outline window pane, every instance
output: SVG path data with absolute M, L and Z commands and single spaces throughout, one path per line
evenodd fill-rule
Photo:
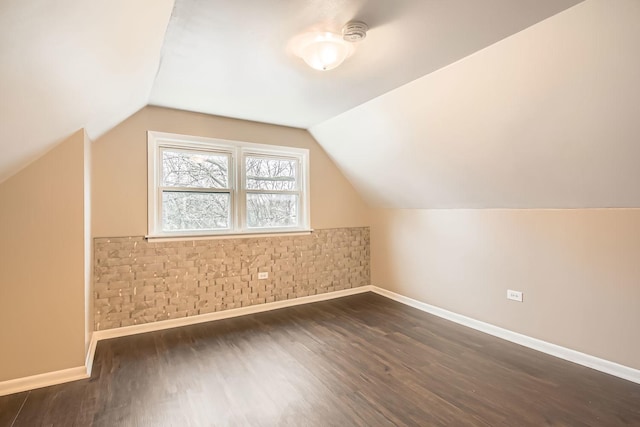
M 193 153 L 178 151 L 163 150 L 162 154 L 163 160 L 163 173 L 162 186 L 169 187 L 217 188 L 229 188 L 228 183 L 228 156 L 220 154 L 213 154 L 193 152 Z
M 246 188 L 250 190 L 276 190 L 293 191 L 297 190 L 296 179 L 296 161 L 287 159 L 278 159 L 248 156 L 246 159 Z
M 286 194 L 247 194 L 247 225 L 252 228 L 265 227 L 285 227 L 298 225 L 298 196 Z
M 162 231 L 188 230 L 206 230 L 227 229 L 230 225 L 230 194 L 226 193 L 205 193 L 183 192 L 163 192 L 162 221 Z

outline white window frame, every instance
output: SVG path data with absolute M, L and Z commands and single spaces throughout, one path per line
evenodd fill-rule
M 148 238 L 219 237 L 217 236 L 270 234 L 310 232 L 309 149 L 253 143 L 151 131 L 147 131 L 148 178 Z M 230 192 L 230 228 L 221 230 L 190 230 L 162 231 L 162 224 L 162 159 L 162 149 L 171 149 L 204 154 L 224 154 L 229 156 L 229 189 L 201 190 L 205 192 Z M 246 156 L 263 156 L 281 159 L 292 159 L 297 162 L 296 173 L 296 181 L 300 187 L 295 191 L 263 191 L 267 193 L 298 194 L 298 225 L 289 227 L 248 227 L 246 223 L 246 193 L 260 193 L 260 191 L 246 190 Z M 188 191 L 199 191 L 197 188 Z

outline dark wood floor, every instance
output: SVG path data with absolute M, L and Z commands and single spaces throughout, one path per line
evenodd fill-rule
M 370 293 L 346 298 L 165 331 L 103 341 L 98 344 L 92 378 L 0 398 L 0 426 L 227 426 L 352 426 L 406 425 L 489 426 L 605 426 L 640 425 L 640 386 L 471 330 Z

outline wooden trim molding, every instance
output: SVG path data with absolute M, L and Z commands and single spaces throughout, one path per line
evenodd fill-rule
M 629 367 L 564 347 L 518 333 L 487 323 L 483 322 L 416 300 L 376 286 L 372 286 L 372 292 L 420 310 L 454 322 L 459 324 L 500 338 L 547 354 L 571 362 L 640 384 L 640 370 Z
M 0 382 L 0 396 L 2 396 L 29 390 L 40 388 L 72 381 L 89 378 L 85 365 L 71 368 L 34 375 Z
M 343 290 L 324 293 L 268 303 L 254 305 L 238 308 L 198 315 L 123 327 L 97 331 L 93 333 L 94 339 L 98 341 L 108 339 L 173 328 L 212 321 L 231 318 L 274 310 L 316 302 L 329 300 L 372 291 L 372 287 L 367 285 Z
M 0 396 L 81 379 L 90 378 L 97 342 L 102 340 L 173 328 L 241 316 L 338 298 L 368 292 L 372 292 L 420 310 L 494 336 L 556 357 L 640 384 L 640 370 L 629 367 L 524 335 L 415 300 L 376 286 L 363 286 L 355 288 L 281 301 L 251 306 L 194 316 L 106 330 L 94 332 L 87 352 L 86 365 L 47 373 L 0 382 Z
M 187 317 L 99 331 L 93 333 L 86 357 L 85 365 L 72 368 L 25 377 L 0 382 L 0 396 L 6 395 L 77 380 L 89 378 L 91 374 L 97 342 L 101 340 L 173 328 L 241 316 L 327 300 L 368 292 L 372 290 L 370 285 L 359 287 L 268 303 Z

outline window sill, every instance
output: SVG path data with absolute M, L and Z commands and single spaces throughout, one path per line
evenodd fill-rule
M 309 235 L 315 230 L 311 229 L 305 230 L 280 231 L 270 232 L 256 232 L 238 233 L 220 234 L 204 235 L 200 234 L 170 235 L 149 235 L 145 236 L 146 240 L 150 242 L 186 241 L 189 240 L 217 240 L 226 239 L 249 238 L 271 237 L 298 236 Z

